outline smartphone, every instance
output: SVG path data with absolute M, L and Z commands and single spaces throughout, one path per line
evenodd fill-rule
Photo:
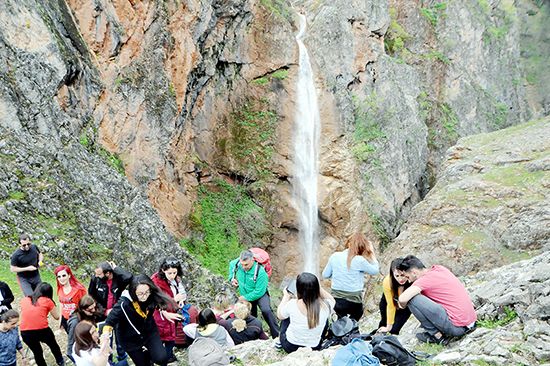
M 296 279 L 292 279 L 288 284 L 286 288 L 287 292 L 288 292 L 293 295 L 296 295 Z
M 105 321 L 101 321 L 103 322 L 98 322 L 97 325 L 98 332 L 100 336 L 103 334 L 105 323 Z

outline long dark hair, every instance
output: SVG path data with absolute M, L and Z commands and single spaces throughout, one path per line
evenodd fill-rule
M 216 321 L 216 317 L 213 311 L 209 308 L 205 308 L 199 313 L 198 318 L 198 327 L 200 330 L 204 330 L 209 324 L 213 324 L 217 323 Z
M 143 274 L 138 274 L 140 275 L 133 276 L 128 289 L 131 297 L 134 302 L 138 302 L 142 308 L 150 310 L 154 310 L 155 308 L 164 309 L 168 308 L 170 306 L 176 307 L 177 305 L 173 299 L 169 297 L 161 290 L 156 286 L 148 276 Z M 147 285 L 149 288 L 150 294 L 145 302 L 140 302 L 136 295 L 136 290 L 139 285 Z
M 180 261 L 173 257 L 167 257 L 161 264 L 158 271 L 157 276 L 161 278 L 162 280 L 167 281 L 168 281 L 164 272 L 166 270 L 173 268 L 177 270 L 177 274 L 176 279 L 179 277 L 180 279 L 183 275 L 183 269 L 182 269 Z
M 394 272 L 402 262 L 403 258 L 401 257 L 400 257 L 393 259 L 390 265 L 390 272 L 389 274 L 391 281 L 392 300 L 397 307 L 397 299 L 399 295 L 399 287 L 403 286 L 404 289 L 406 289 L 412 285 L 408 281 L 401 285 L 398 283 L 394 276 Z
M 306 306 L 308 323 L 308 328 L 311 329 L 316 327 L 319 323 L 320 310 L 321 302 L 320 287 L 318 279 L 315 275 L 307 272 L 304 272 L 297 276 L 296 284 L 297 298 L 302 300 Z
M 37 302 L 40 297 L 46 297 L 53 301 L 53 290 L 52 286 L 48 283 L 44 282 L 40 282 L 37 286 L 30 297 L 32 305 L 36 305 Z
M 98 348 L 99 347 L 98 343 L 94 341 L 89 331 L 96 326 L 87 321 L 81 321 L 76 325 L 74 333 L 75 341 L 75 352 L 80 358 L 80 351 L 88 351 L 94 348 Z

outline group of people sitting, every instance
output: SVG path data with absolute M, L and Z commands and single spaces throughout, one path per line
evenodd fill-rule
M 154 364 L 165 365 L 176 360 L 174 346 L 188 346 L 198 338 L 212 338 L 223 350 L 247 341 L 268 338 L 258 317 L 258 306 L 268 326 L 270 336 L 277 339 L 276 346 L 290 353 L 301 347 L 320 349 L 333 311 L 340 317 L 347 316 L 359 320 L 363 315 L 363 293 L 365 274 L 378 275 L 379 269 L 372 243 L 362 234 L 357 233 L 348 238 L 345 250 L 332 255 L 322 273 L 322 278 L 331 280 L 331 293 L 322 288 L 316 275 L 306 272 L 297 276 L 295 290 L 283 289 L 283 296 L 274 316 L 268 289 L 269 275 L 250 250 L 243 251 L 238 258 L 230 262 L 228 279 L 238 290 L 240 296 L 234 304 L 229 294 L 218 294 L 211 307 L 199 311 L 187 302 L 187 295 L 182 281 L 184 273 L 177 258 L 166 258 L 151 277 L 143 274 L 134 275 L 109 261 L 98 265 L 87 289 L 76 278 L 69 267 L 64 265 L 56 268 L 58 307 L 54 303 L 52 286 L 40 280 L 39 268 L 42 257 L 39 250 L 26 235 L 20 237 L 19 249 L 12 255 L 11 270 L 16 273 L 24 296 L 20 304 L 20 314 L 10 308 L 13 297 L 6 284 L 0 282 L 1 315 L 0 320 L 0 366 L 16 365 L 16 351 L 21 352 L 22 360 L 26 363 L 17 329 L 20 322 L 21 338 L 31 351 L 38 366 L 46 366 L 41 343 L 48 345 L 58 365 L 65 365 L 65 359 L 48 323 L 48 314 L 58 320 L 68 336 L 67 356 L 77 365 L 127 365 L 127 355 L 137 366 Z M 475 326 L 476 314 L 466 289 L 448 269 L 437 265 L 428 269 L 414 255 L 392 260 L 389 273 L 383 280 L 383 295 L 380 302 L 381 319 L 377 332 L 398 334 L 412 312 L 425 331 L 416 335 L 423 342 L 444 343 L 451 337 L 462 336 Z M 116 361 L 113 356 L 113 337 L 116 341 Z

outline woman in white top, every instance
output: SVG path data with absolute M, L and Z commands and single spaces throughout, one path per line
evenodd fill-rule
M 74 361 L 77 366 L 104 366 L 108 365 L 108 358 L 111 352 L 111 349 L 109 345 L 109 333 L 104 333 L 100 339 L 97 329 L 93 324 L 87 321 L 80 321 L 75 328 L 75 343 L 73 347 L 73 355 Z
M 331 311 L 335 304 L 335 300 L 328 292 L 321 288 L 318 279 L 314 274 L 303 272 L 297 277 L 296 284 L 297 299 L 293 299 L 285 287 L 283 298 L 277 310 L 277 315 L 281 321 L 281 329 L 279 337 L 282 348 L 289 353 L 296 351 L 299 347 L 310 347 L 314 349 L 320 349 L 322 338 L 326 330 L 327 324 Z

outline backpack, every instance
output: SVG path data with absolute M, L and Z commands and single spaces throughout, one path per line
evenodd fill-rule
M 188 349 L 188 358 L 190 366 L 211 366 L 228 365 L 230 364 L 230 360 L 221 347 L 213 338 L 198 337 L 191 345 Z
M 355 339 L 363 340 L 371 338 L 370 334 L 360 334 L 358 322 L 354 319 L 347 316 L 344 316 L 332 322 L 326 339 L 321 346 L 321 349 L 325 349 L 335 345 L 346 345 L 350 343 Z
M 332 366 L 376 366 L 380 365 L 380 361 L 371 353 L 372 349 L 371 345 L 364 341 L 358 338 L 355 338 L 348 344 L 341 348 L 336 352 L 332 362 Z
M 254 259 L 259 265 L 263 266 L 269 278 L 271 277 L 272 272 L 272 268 L 269 254 L 265 250 L 256 247 L 248 249 L 254 254 Z M 256 282 L 259 272 L 260 266 L 256 266 L 254 273 L 253 281 Z M 234 269 L 233 274 L 233 278 L 236 278 L 236 274 L 238 269 L 239 262 L 237 259 Z
M 191 315 L 189 312 L 189 310 L 191 306 L 191 304 L 185 304 L 179 311 L 180 315 L 182 316 L 181 325 L 183 327 L 191 323 Z
M 378 358 L 383 365 L 392 366 L 411 366 L 415 365 L 417 360 L 423 360 L 428 359 L 430 355 L 423 353 L 412 353 L 403 347 L 397 338 L 392 335 L 383 335 L 379 336 L 376 336 L 371 340 L 372 354 Z

